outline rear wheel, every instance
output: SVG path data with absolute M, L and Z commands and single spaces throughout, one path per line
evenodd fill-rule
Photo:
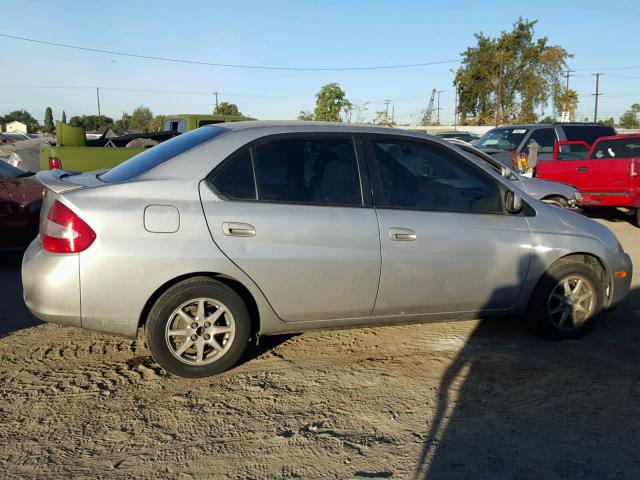
M 574 259 L 567 259 L 557 263 L 550 268 L 538 283 L 530 300 L 526 318 L 528 325 L 546 338 L 557 340 L 568 338 L 579 338 L 588 332 L 596 322 L 603 304 L 603 292 L 602 283 L 597 273 L 588 265 Z
M 567 208 L 568 206 L 568 202 L 564 197 L 558 196 L 555 196 L 547 198 L 541 200 L 545 203 L 561 208 Z
M 640 227 L 640 208 L 637 208 L 634 213 L 634 222 L 637 227 Z
M 147 344 L 155 361 L 169 372 L 184 377 L 196 378 L 210 376 L 227 370 L 233 366 L 243 354 L 248 344 L 250 333 L 250 321 L 248 311 L 243 301 L 232 289 L 221 283 L 206 277 L 196 277 L 182 282 L 170 288 L 157 300 L 149 314 L 146 325 Z

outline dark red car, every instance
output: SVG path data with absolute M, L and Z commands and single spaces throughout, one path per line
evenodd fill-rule
M 582 208 L 597 207 L 624 207 L 634 211 L 637 223 L 640 227 L 640 134 L 633 135 L 618 135 L 599 138 L 591 147 L 583 142 L 569 142 L 561 141 L 556 143 L 552 160 L 538 162 L 536 177 L 561 182 L 573 186 L 581 192 L 582 198 L 581 204 Z
M 27 245 L 37 236 L 43 188 L 32 172 L 25 172 L 0 160 L 0 247 L 21 247 Z

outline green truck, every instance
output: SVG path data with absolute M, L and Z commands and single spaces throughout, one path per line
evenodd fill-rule
M 111 168 L 119 164 L 150 147 L 185 132 L 190 131 L 205 125 L 237 121 L 254 120 L 253 118 L 236 115 L 179 114 L 166 117 L 163 132 L 127 134 L 115 137 L 104 135 L 99 138 L 87 140 L 84 130 L 79 128 L 57 122 L 56 127 L 56 144 L 42 144 L 39 153 L 39 165 L 41 170 L 54 169 L 60 169 L 84 172 Z

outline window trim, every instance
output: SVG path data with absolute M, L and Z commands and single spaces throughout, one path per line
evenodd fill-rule
M 377 134 L 364 134 L 364 138 L 367 163 L 371 178 L 371 182 L 375 209 L 431 212 L 459 214 L 490 215 L 499 215 L 503 216 L 512 215 L 507 212 L 504 207 L 505 192 L 510 190 L 505 184 L 499 181 L 481 167 L 468 159 L 455 150 L 441 143 L 417 137 L 411 137 L 394 134 Z M 497 185 L 499 193 L 502 211 L 498 212 L 478 212 L 454 210 L 450 210 L 397 206 L 379 205 L 377 201 L 383 197 L 381 181 L 373 147 L 373 142 L 380 139 L 412 142 L 429 146 L 434 146 L 445 149 L 461 162 L 469 166 L 477 171 L 492 182 Z M 522 215 L 525 209 L 524 210 L 515 216 Z M 527 203 L 523 199 L 523 204 Z
M 335 132 L 288 132 L 266 135 L 255 139 L 243 145 L 219 163 L 205 178 L 206 182 L 221 199 L 232 202 L 242 202 L 319 207 L 364 208 L 373 208 L 373 196 L 368 173 L 366 159 L 361 140 L 357 133 Z M 347 139 L 352 141 L 358 172 L 361 196 L 361 203 L 356 205 L 274 200 L 266 200 L 260 199 L 260 195 L 256 169 L 256 155 L 255 148 L 264 144 L 290 139 Z M 221 193 L 215 186 L 213 182 L 215 177 L 226 165 L 246 152 L 250 151 L 254 186 L 256 195 L 256 199 L 232 199 Z

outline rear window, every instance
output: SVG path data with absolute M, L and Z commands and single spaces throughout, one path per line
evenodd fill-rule
M 564 126 L 562 127 L 565 133 L 566 139 L 570 141 L 584 141 L 591 145 L 595 142 L 596 139 L 607 136 L 611 136 L 616 134 L 615 130 L 611 127 L 598 125 L 574 125 L 570 126 Z
M 631 137 L 629 138 L 625 138 L 605 140 L 601 141 L 596 144 L 592 155 L 592 159 L 615 159 L 620 158 L 624 159 L 631 158 L 640 158 L 640 137 Z
M 170 159 L 210 140 L 218 136 L 227 131 L 226 129 L 218 127 L 207 127 L 191 131 L 180 135 L 151 148 L 133 157 L 103 174 L 98 178 L 107 183 L 111 183 L 127 181 L 140 175 L 148 171 Z

